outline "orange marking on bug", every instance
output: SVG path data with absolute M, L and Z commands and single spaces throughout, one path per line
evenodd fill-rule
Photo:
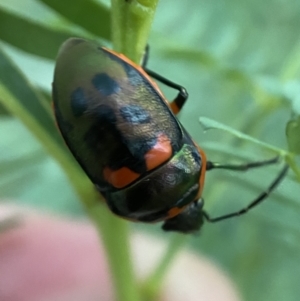
M 103 172 L 105 180 L 116 188 L 122 188 L 128 185 L 140 177 L 140 174 L 134 172 L 128 168 L 127 167 L 123 167 L 115 171 L 111 170 L 110 168 L 106 167 Z
M 170 218 L 172 218 L 176 216 L 180 213 L 182 212 L 185 207 L 179 208 L 180 207 L 175 207 L 171 209 L 170 209 L 167 214 L 168 214 L 168 218 L 167 216 L 168 220 Z
M 174 102 L 174 101 L 170 103 L 170 107 L 172 111 L 175 115 L 179 113 L 180 109 L 177 104 Z
M 156 144 L 145 154 L 145 158 L 147 169 L 148 171 L 160 165 L 169 159 L 172 155 L 172 148 L 171 143 L 169 139 L 166 135 L 162 134 L 158 137 Z

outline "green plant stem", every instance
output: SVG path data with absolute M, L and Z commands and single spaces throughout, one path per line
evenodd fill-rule
M 124 54 L 136 63 L 139 63 L 145 49 L 151 25 L 155 12 L 158 0 L 112 0 L 112 39 L 115 50 Z
M 106 249 L 106 253 L 111 271 L 112 278 L 115 288 L 116 300 L 121 301 L 137 301 L 141 300 L 139 296 L 139 291 L 138 291 L 132 265 L 132 261 L 130 257 L 129 235 L 128 222 L 117 217 L 107 210 L 104 207 L 100 202 L 98 204 L 88 209 L 89 214 L 95 225 L 98 230 L 98 233 L 101 233 L 101 238 Z
M 261 147 L 278 154 L 278 155 L 285 156 L 289 153 L 277 147 L 270 145 L 252 137 L 234 129 L 234 128 L 230 127 L 212 119 L 205 117 L 201 117 L 200 116 L 199 121 L 204 129 L 205 131 L 213 129 L 216 129 L 225 131 L 239 138 L 244 140 L 258 145 Z
M 141 290 L 145 299 L 151 301 L 156 300 L 161 289 L 164 283 L 163 279 L 164 279 L 169 268 L 171 263 L 173 262 L 176 256 L 182 247 L 186 242 L 188 236 L 181 234 L 174 234 L 171 240 L 165 253 L 162 257 L 157 266 L 147 279 L 143 283 Z

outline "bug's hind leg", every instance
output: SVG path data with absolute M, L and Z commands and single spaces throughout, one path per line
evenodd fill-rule
M 227 219 L 245 214 L 250 210 L 265 200 L 275 188 L 279 185 L 286 175 L 288 171 L 289 167 L 286 163 L 279 173 L 273 181 L 266 190 L 259 195 L 253 201 L 252 200 L 248 206 L 242 209 L 235 212 L 216 217 L 211 218 L 205 211 L 202 212 L 205 219 L 209 222 L 218 222 Z

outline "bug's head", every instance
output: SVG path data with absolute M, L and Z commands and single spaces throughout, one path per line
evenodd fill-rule
M 164 231 L 174 231 L 184 233 L 193 233 L 198 232 L 201 228 L 204 222 L 204 217 L 202 209 L 203 209 L 203 202 L 201 198 L 199 201 L 195 201 L 190 204 L 184 208 L 184 209 L 181 213 L 176 216 L 165 221 L 165 222 L 162 227 Z

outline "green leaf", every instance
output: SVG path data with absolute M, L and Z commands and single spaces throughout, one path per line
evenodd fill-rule
M 110 12 L 109 8 L 101 3 L 91 0 L 67 0 L 63 1 L 57 0 L 39 0 L 63 16 L 70 21 L 80 26 L 91 33 L 106 40 L 110 40 L 111 32 L 111 27 Z
M 14 118 L 1 117 L 0 122 L 1 141 L 0 148 L 0 201 L 9 199 L 23 206 L 28 205 L 32 207 L 59 212 L 62 214 L 75 214 L 77 215 L 83 211 L 76 193 L 69 183 L 67 178 L 60 167 L 55 160 L 49 157 L 49 155 L 38 140 L 24 126 L 18 119 Z
M 206 117 L 200 117 L 199 120 L 200 123 L 203 127 L 205 131 L 213 129 L 216 129 L 225 131 L 239 138 L 252 143 L 259 145 L 259 146 L 283 156 L 286 155 L 286 152 L 282 150 L 271 145 L 265 143 L 245 134 L 234 129 L 228 126 L 216 121 Z
M 300 116 L 296 116 L 298 117 L 294 118 L 287 123 L 286 128 L 286 132 L 287 140 L 289 148 L 290 151 L 296 154 L 300 154 Z
M 32 122 L 42 129 L 42 131 L 47 133 L 47 135 L 51 135 L 51 139 L 55 141 L 56 145 L 62 146 L 62 141 L 55 127 L 54 119 L 50 107 L 41 95 L 37 94 L 34 90 L 8 57 L 0 49 L 0 73 L 1 93 L 0 99 L 4 106 L 6 106 L 10 111 L 19 112 L 19 116 L 26 116 L 28 123 Z M 33 131 L 36 129 L 33 124 L 29 126 Z
M 10 12 L 0 9 L 0 39 L 12 45 L 32 54 L 38 55 L 49 59 L 53 59 L 56 57 L 59 46 L 68 38 L 75 34 L 71 31 L 62 31 L 55 29 L 50 26 L 45 26 L 34 22 L 16 15 Z

